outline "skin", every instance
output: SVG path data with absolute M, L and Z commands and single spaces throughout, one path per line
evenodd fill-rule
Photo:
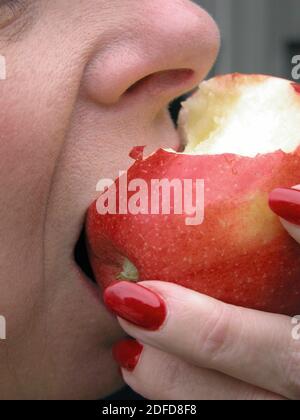
M 124 379 L 128 385 L 141 394 L 150 399 L 230 400 L 300 400 L 300 360 L 299 315 L 295 318 L 256 311 L 229 305 L 179 286 L 160 282 L 140 282 L 143 286 L 153 291 L 163 299 L 167 308 L 167 317 L 160 329 L 153 333 L 139 328 L 118 317 L 121 326 L 128 334 L 144 345 L 137 364 L 132 372 L 122 369 Z M 300 227 L 280 218 L 283 226 L 295 241 L 300 245 Z M 300 190 L 300 184 L 293 188 Z
M 24 0 L 22 8 L 12 0 L 10 4 L 16 7 L 13 15 L 6 1 L 0 1 L 0 53 L 7 58 L 7 80 L 0 82 L 0 174 L 1 184 L 0 229 L 2 241 L 0 252 L 0 314 L 7 318 L 7 341 L 0 341 L 0 394 L 2 399 L 94 399 L 104 397 L 121 387 L 122 382 L 111 356 L 111 347 L 124 333 L 114 318 L 104 309 L 99 296 L 74 262 L 73 250 L 83 225 L 86 210 L 96 197 L 96 184 L 100 178 L 116 176 L 119 170 L 125 170 L 131 162 L 127 155 L 133 146 L 148 144 L 149 151 L 159 147 L 177 147 L 178 138 L 166 109 L 170 101 L 193 88 L 206 76 L 216 57 L 219 45 L 219 34 L 215 23 L 201 8 L 186 0 L 71 0 Z
M 212 20 L 200 9 L 188 1 L 178 0 L 71 0 L 25 0 L 26 9 L 13 18 L 2 0 L 0 11 L 0 50 L 7 60 L 8 79 L 0 82 L 0 168 L 1 192 L 0 221 L 1 243 L 0 313 L 7 319 L 7 341 L 0 341 L 0 394 L 2 399 L 102 398 L 119 388 L 122 384 L 111 356 L 111 347 L 126 331 L 147 344 L 136 369 L 132 374 L 123 371 L 124 380 L 147 397 L 210 397 L 229 398 L 299 398 L 299 344 L 289 342 L 286 331 L 291 322 L 288 318 L 237 310 L 242 324 L 230 324 L 231 316 L 221 317 L 223 324 L 207 310 L 214 304 L 217 316 L 222 304 L 174 285 L 157 283 L 150 285 L 163 295 L 169 308 L 174 310 L 174 319 L 159 332 L 151 335 L 122 321 L 123 332 L 113 317 L 109 315 L 73 260 L 73 250 L 84 220 L 85 211 L 97 195 L 95 187 L 99 178 L 112 177 L 121 169 L 126 169 L 130 162 L 127 156 L 132 146 L 147 144 L 150 149 L 175 145 L 178 140 L 166 111 L 169 101 L 192 88 L 205 76 L 215 59 L 219 43 L 218 31 Z M 203 325 L 217 325 L 215 339 L 207 345 L 225 341 L 228 346 L 212 347 L 218 364 L 209 359 L 209 347 L 202 346 L 210 330 L 193 324 L 200 311 Z M 193 303 L 185 313 L 192 332 L 176 347 L 177 336 L 186 332 L 186 326 L 173 328 L 183 310 L 172 303 L 184 298 Z M 270 373 L 270 354 L 279 367 Z M 251 377 L 244 366 L 246 362 L 255 367 Z M 192 77 L 174 70 L 189 69 L 194 72 Z M 208 373 L 205 369 L 208 365 L 221 373 Z M 221 334 L 228 327 L 235 335 Z M 147 83 L 137 83 L 150 75 Z M 198 368 L 192 366 L 190 361 L 197 362 Z M 226 348 L 235 350 L 217 353 Z M 164 77 L 156 77 L 164 70 Z
M 279 185 L 290 186 L 300 178 L 300 157 L 297 152 L 285 154 L 280 151 L 251 158 L 232 155 L 226 158 L 222 155 L 209 156 L 178 154 L 163 150 L 159 150 L 146 159 L 136 161 L 126 174 L 127 189 L 133 181 L 142 178 L 146 183 L 150 194 L 153 179 L 181 179 L 204 180 L 204 219 L 202 224 L 200 206 L 194 219 L 199 225 L 187 226 L 187 214 L 152 214 L 117 214 L 99 214 L 100 197 L 89 209 L 86 226 L 91 260 L 97 282 L 105 288 L 121 277 L 124 270 L 124 255 L 136 268 L 140 280 L 158 279 L 175 283 L 231 304 L 273 313 L 292 315 L 300 313 L 300 247 L 286 233 L 268 206 L 268 193 Z M 116 196 L 122 193 L 124 180 L 116 185 Z M 201 196 L 194 183 L 193 200 Z M 129 206 L 136 193 L 131 191 L 128 195 Z M 166 199 L 169 194 L 162 192 Z M 226 250 L 223 244 L 226 237 Z M 155 190 L 151 197 L 155 198 Z

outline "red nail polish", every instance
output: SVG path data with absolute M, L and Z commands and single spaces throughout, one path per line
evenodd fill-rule
M 300 226 L 300 191 L 295 189 L 283 188 L 278 188 L 271 192 L 269 199 L 269 203 L 270 207 L 275 214 L 289 222 Z
M 140 358 L 143 348 L 141 344 L 136 341 L 131 339 L 127 339 L 120 342 L 116 344 L 113 348 L 113 356 L 115 360 L 122 368 L 132 372 L 135 368 Z
M 107 307 L 117 315 L 122 318 L 140 327 L 150 330 L 157 330 L 163 323 L 166 317 L 166 307 L 161 297 L 152 291 L 140 285 L 133 283 L 122 281 L 109 286 L 104 292 L 104 302 Z
M 300 94 L 300 84 L 298 83 L 292 83 L 292 85 L 294 88 L 296 92 Z

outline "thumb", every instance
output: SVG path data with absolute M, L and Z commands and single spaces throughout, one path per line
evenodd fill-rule
M 291 188 L 278 188 L 272 191 L 269 197 L 269 205 L 272 211 L 280 217 L 283 226 L 294 239 L 300 244 L 300 184 Z

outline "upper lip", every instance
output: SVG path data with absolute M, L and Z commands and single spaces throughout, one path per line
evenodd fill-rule
M 85 227 L 86 217 L 84 217 L 84 221 L 83 226 L 81 220 L 81 230 L 80 235 L 77 241 L 75 246 L 74 253 L 75 262 L 87 277 L 94 281 L 95 279 L 91 265 L 89 259 L 86 243 L 87 240 L 85 231 Z M 172 132 L 170 132 L 171 136 L 175 139 L 173 149 L 180 152 L 184 146 L 185 142 L 183 138 L 182 134 L 180 130 L 174 128 Z M 187 98 L 188 94 L 186 94 L 178 100 L 176 100 L 181 102 Z M 90 204 L 94 201 L 93 199 Z

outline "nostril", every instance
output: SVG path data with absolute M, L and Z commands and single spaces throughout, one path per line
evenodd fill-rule
M 178 91 L 178 95 L 189 88 L 187 87 L 192 85 L 194 79 L 195 73 L 193 70 L 187 69 L 176 69 L 174 70 L 169 70 L 157 72 L 149 75 L 139 80 L 132 85 L 126 90 L 125 95 L 130 95 L 137 94 L 143 91 L 151 95 L 159 95 L 164 92 L 168 93 Z
M 176 128 L 177 126 L 178 128 L 178 119 L 180 111 L 182 108 L 182 102 L 186 101 L 190 95 L 191 94 L 185 94 L 183 95 L 178 97 L 173 101 L 170 103 L 169 108 L 169 112 L 171 116 L 173 122 Z

